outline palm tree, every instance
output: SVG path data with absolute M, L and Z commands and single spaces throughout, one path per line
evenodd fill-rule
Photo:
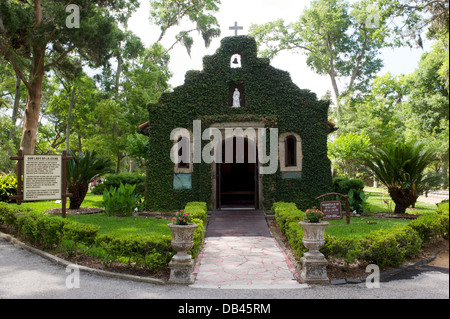
M 89 184 L 94 178 L 113 171 L 110 168 L 111 162 L 109 158 L 97 157 L 95 152 L 88 151 L 85 153 L 80 153 L 76 155 L 71 155 L 75 158 L 67 163 L 67 177 L 68 193 L 72 194 L 70 201 L 70 205 L 69 209 L 79 209 L 88 191 Z
M 414 204 L 419 196 L 419 192 L 423 190 L 425 186 L 434 184 L 442 178 L 439 176 L 428 174 L 425 171 L 430 164 L 437 159 L 436 153 L 433 149 L 427 148 L 424 143 L 412 142 L 401 142 L 386 145 L 369 151 L 363 162 L 365 166 L 369 168 L 380 182 L 387 187 L 390 196 L 395 204 L 395 208 L 394 213 L 405 213 L 406 208 Z

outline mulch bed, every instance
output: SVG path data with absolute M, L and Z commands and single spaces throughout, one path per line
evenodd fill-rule
M 66 215 L 71 215 L 90 214 L 94 214 L 103 212 L 104 210 L 100 208 L 92 207 L 81 207 L 78 209 L 66 209 Z M 62 208 L 54 208 L 54 209 L 50 209 L 45 211 L 44 214 L 57 215 L 61 215 Z
M 410 214 L 406 213 L 402 214 L 397 214 L 380 212 L 378 213 L 370 213 L 369 215 L 365 215 L 362 217 L 379 218 L 383 218 L 402 219 L 406 219 L 410 220 L 412 219 L 416 219 L 421 216 L 420 215 L 414 214 Z

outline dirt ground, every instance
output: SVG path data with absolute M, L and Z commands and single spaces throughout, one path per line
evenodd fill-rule
M 103 211 L 104 210 L 100 208 L 90 207 L 81 207 L 78 209 L 66 209 L 66 215 L 70 215 L 89 214 L 93 214 L 98 213 Z M 61 215 L 62 208 L 54 208 L 54 209 L 50 209 L 45 211 L 44 214 L 59 215 Z

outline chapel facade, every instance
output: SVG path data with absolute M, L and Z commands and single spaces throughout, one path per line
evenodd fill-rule
M 220 47 L 214 55 L 204 57 L 202 71 L 187 71 L 184 84 L 161 96 L 159 102 L 148 106 L 150 115 L 149 122 L 142 127 L 149 136 L 150 144 L 147 178 L 146 205 L 149 210 L 176 210 L 184 207 L 187 202 L 194 201 L 206 202 L 210 210 L 224 210 L 236 208 L 269 209 L 275 201 L 295 202 L 299 208 L 304 209 L 317 205 L 316 197 L 331 190 L 331 163 L 327 156 L 327 136 L 335 127 L 328 119 L 329 101 L 319 100 L 314 93 L 297 87 L 292 81 L 288 73 L 271 67 L 268 59 L 258 58 L 256 41 L 247 35 L 223 38 Z

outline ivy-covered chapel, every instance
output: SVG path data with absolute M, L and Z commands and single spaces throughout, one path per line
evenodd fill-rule
M 317 99 L 316 95 L 308 90 L 298 88 L 292 81 L 288 72 L 278 70 L 271 66 L 269 60 L 257 57 L 257 46 L 255 40 L 248 36 L 235 36 L 222 39 L 220 47 L 214 55 L 203 57 L 203 71 L 189 71 L 186 75 L 184 84 L 161 96 L 159 103 L 148 105 L 150 117 L 146 127 L 150 141 L 149 159 L 147 177 L 146 204 L 148 210 L 178 210 L 190 201 L 200 201 L 208 203 L 209 209 L 270 209 L 275 201 L 295 202 L 299 208 L 304 209 L 317 205 L 316 197 L 331 190 L 331 172 L 330 161 L 327 156 L 327 136 L 334 127 L 327 119 L 329 102 Z M 206 160 L 212 143 L 207 129 L 223 133 L 227 130 L 241 130 L 249 134 L 242 139 L 244 150 L 241 155 L 237 149 L 239 137 L 230 137 L 233 152 L 226 152 L 226 132 L 220 144 L 213 149 L 214 161 Z M 277 148 L 275 170 L 267 174 L 267 166 L 275 163 L 261 161 L 261 154 L 269 154 L 273 143 L 273 136 L 277 137 L 275 141 Z M 277 135 L 270 136 L 275 132 L 269 129 L 277 129 Z M 259 131 L 266 133 L 260 136 Z

